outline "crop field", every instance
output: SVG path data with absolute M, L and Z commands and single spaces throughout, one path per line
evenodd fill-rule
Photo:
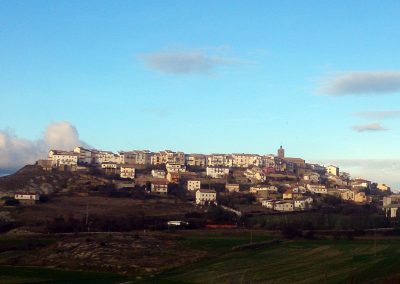
M 4 237 L 0 239 L 0 283 L 228 283 L 400 283 L 400 239 L 396 237 L 380 237 L 375 240 L 372 236 L 365 236 L 353 240 L 343 239 L 299 239 L 291 240 L 283 239 L 278 233 L 258 230 L 228 230 L 198 230 L 133 233 L 57 236 L 21 238 Z
M 63 270 L 51 268 L 23 267 L 0 266 L 0 283 L 6 284 L 17 283 L 89 283 L 98 283 L 102 284 L 111 283 L 120 283 L 129 281 L 130 277 L 121 275 L 108 273 L 89 272 L 79 271 Z
M 185 240 L 186 244 L 191 247 L 209 250 L 213 256 L 208 259 L 159 274 L 156 278 L 146 280 L 145 283 L 400 283 L 400 264 L 398 260 L 400 256 L 400 240 L 396 239 L 388 240 L 323 240 L 304 240 L 284 241 L 261 248 L 251 248 L 233 251 L 231 247 L 245 243 L 247 236 L 241 239 L 237 237 L 232 238 L 209 236 L 196 237 L 192 236 Z M 268 237 L 256 236 L 259 241 L 268 239 Z

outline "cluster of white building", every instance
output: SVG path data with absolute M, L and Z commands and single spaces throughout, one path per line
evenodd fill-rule
M 240 154 L 236 153 L 232 154 L 186 154 L 180 151 L 176 152 L 169 150 L 154 152 L 146 150 L 121 151 L 117 153 L 81 147 L 74 148 L 73 151 L 55 150 L 49 150 L 48 160 L 41 160 L 42 164 L 57 168 L 67 168 L 75 171 L 79 166 L 92 165 L 101 165 L 102 168 L 109 169 L 116 168 L 116 165 L 140 165 L 149 166 L 166 165 L 168 172 L 186 172 L 186 166 L 206 168 L 206 175 L 212 178 L 223 178 L 227 176 L 230 168 L 241 168 L 246 169 L 245 176 L 257 182 L 264 182 L 267 174 L 283 172 L 289 174 L 294 174 L 299 169 L 306 169 L 312 172 L 303 178 L 308 179 L 312 182 L 318 182 L 320 178 L 320 174 L 326 174 L 332 179 L 340 177 L 339 168 L 331 165 L 325 167 L 314 164 L 306 164 L 304 160 L 299 158 L 295 158 L 285 157 L 285 152 L 281 145 L 277 155 Z
M 240 154 L 187 154 L 168 150 L 157 152 L 153 152 L 146 150 L 122 151 L 117 153 L 92 149 L 77 147 L 72 151 L 50 150 L 47 160 L 37 161 L 42 167 L 69 170 L 79 170 L 80 167 L 97 166 L 107 173 L 118 174 L 123 178 L 130 179 L 135 179 L 137 166 L 154 166 L 151 172 L 152 178 L 161 179 L 151 184 L 151 191 L 155 193 L 166 194 L 168 190 L 168 183 L 179 183 L 181 175 L 197 175 L 187 170 L 193 167 L 205 169 L 205 176 L 212 179 L 225 179 L 227 192 L 239 192 L 239 184 L 227 184 L 227 178 L 234 169 L 242 169 L 243 176 L 253 184 L 263 184 L 267 179 L 268 175 L 281 173 L 301 177 L 302 185 L 284 192 L 282 200 L 267 198 L 277 193 L 277 188 L 273 186 L 252 186 L 249 191 L 260 197 L 260 202 L 267 207 L 279 211 L 285 211 L 304 210 L 309 208 L 313 198 L 304 197 L 303 194 L 307 191 L 312 194 L 331 194 L 333 190 L 320 183 L 323 178 L 328 180 L 330 184 L 335 186 L 335 194 L 345 200 L 349 200 L 359 203 L 364 203 L 370 201 L 362 190 L 370 187 L 371 182 L 361 179 L 351 180 L 348 174 L 340 172 L 338 167 L 331 165 L 325 167 L 317 164 L 307 164 L 303 159 L 285 157 L 285 151 L 281 145 L 276 155 Z M 195 179 L 188 179 L 187 189 L 196 193 L 197 204 L 204 204 L 205 198 L 215 196 L 209 192 L 205 192 L 201 187 L 200 181 Z M 391 189 L 383 184 L 379 184 L 378 188 L 383 191 Z M 165 169 L 160 169 L 159 165 L 164 165 Z M 198 195 L 203 197 L 197 200 Z
M 283 212 L 301 211 L 308 210 L 312 209 L 313 205 L 313 198 L 309 196 L 305 196 L 300 198 L 288 200 L 289 199 L 277 200 L 263 200 L 262 202 L 262 206 L 276 211 Z
M 278 167 L 282 168 L 282 163 L 293 164 L 290 158 L 282 158 L 272 155 L 244 154 L 186 154 L 182 152 L 176 152 L 168 150 L 157 152 L 152 152 L 148 150 L 121 151 L 117 153 L 80 147 L 76 147 L 73 151 L 53 150 L 49 152 L 48 158 L 51 162 L 53 167 L 59 167 L 66 166 L 73 167 L 79 165 L 96 165 L 106 163 L 126 164 L 135 165 L 178 165 L 185 166 L 219 168 L 249 168 Z M 294 166 L 286 166 L 287 169 Z

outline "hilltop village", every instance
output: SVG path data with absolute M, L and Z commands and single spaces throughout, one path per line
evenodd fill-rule
M 324 166 L 317 164 L 306 163 L 305 159 L 285 156 L 285 149 L 281 146 L 277 151 L 277 155 L 237 154 L 188 154 L 168 150 L 157 152 L 141 150 L 114 153 L 110 151 L 103 151 L 78 147 L 72 151 L 50 150 L 47 159 L 37 160 L 37 165 L 45 171 L 73 172 L 77 173 L 102 175 L 112 181 L 113 187 L 117 189 L 127 189 L 144 188 L 148 194 L 167 195 L 180 195 L 192 200 L 199 206 L 204 206 L 213 204 L 230 205 L 224 207 L 240 214 L 240 204 L 236 207 L 233 201 L 229 202 L 231 196 L 244 196 L 252 201 L 251 203 L 275 212 L 285 212 L 314 210 L 323 196 L 334 196 L 346 202 L 357 204 L 379 203 L 389 216 L 395 217 L 400 199 L 397 195 L 392 195 L 390 187 L 361 178 L 352 178 L 349 173 L 343 172 L 335 165 Z M 43 192 L 38 191 L 34 192 L 25 189 L 15 193 L 14 198 L 23 203 L 35 203 Z M 91 193 L 76 187 L 76 193 L 83 196 Z
M 52 243 L 20 255 L 8 254 L 0 258 L 0 264 L 49 266 L 73 269 L 86 269 L 133 274 L 150 275 L 205 258 L 212 259 L 224 248 L 230 256 L 234 248 L 240 254 L 249 248 L 251 257 L 263 246 L 278 249 L 281 258 L 281 239 L 303 238 L 310 241 L 327 239 L 349 241 L 359 237 L 364 239 L 367 234 L 378 234 L 382 237 L 398 235 L 400 195 L 392 193 L 388 186 L 360 178 L 352 178 L 349 173 L 341 172 L 337 166 L 312 164 L 301 158 L 286 156 L 283 147 L 278 148 L 276 155 L 236 154 L 188 154 L 166 150 L 154 153 L 149 151 L 133 151 L 116 153 L 76 147 L 73 151 L 50 150 L 46 159 L 39 160 L 33 165 L 28 165 L 11 175 L 0 178 L 0 233 L 6 238 L 22 236 L 51 237 Z M 217 241 L 208 252 L 203 249 L 204 236 Z M 199 242 L 194 243 L 193 251 L 184 245 L 193 237 L 199 238 Z M 238 236 L 242 236 L 244 241 L 236 242 Z M 294 263 L 299 263 L 295 246 L 296 259 Z

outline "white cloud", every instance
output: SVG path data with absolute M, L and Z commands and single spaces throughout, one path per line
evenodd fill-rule
M 357 95 L 379 95 L 400 92 L 400 71 L 355 71 L 351 72 L 345 72 L 326 78 L 322 83 L 318 92 L 321 94 L 336 96 Z
M 71 150 L 77 146 L 89 146 L 79 139 L 79 134 L 74 126 L 67 122 L 58 122 L 49 125 L 44 132 L 42 139 L 33 141 L 17 137 L 17 136 L 9 131 L 0 131 L 0 172 L 6 172 L 13 171 L 27 164 L 32 164 L 38 159 L 47 157 L 48 149 L 56 149 Z
M 214 70 L 218 66 L 244 64 L 247 63 L 239 60 L 227 58 L 210 56 L 204 53 L 205 52 L 200 50 L 198 51 L 190 51 L 168 52 L 156 52 L 143 55 L 142 57 L 145 62 L 151 69 L 165 73 L 182 75 L 185 74 L 207 74 Z
M 393 118 L 400 117 L 400 110 L 393 110 L 389 111 L 365 111 L 352 113 L 356 116 L 368 118 L 377 118 L 381 119 L 388 118 Z
M 48 148 L 68 150 L 72 150 L 78 145 L 86 146 L 86 144 L 79 140 L 79 135 L 76 127 L 67 122 L 59 122 L 57 123 L 50 124 L 47 128 L 44 133 L 44 141 Z
M 46 152 L 44 143 L 41 141 L 32 141 L 16 137 L 14 134 L 7 131 L 0 131 L 0 166 L 1 172 L 5 172 L 12 171 L 28 163 L 32 163 L 40 157 L 43 156 Z
M 366 179 L 370 180 L 374 182 L 385 183 L 392 187 L 392 189 L 399 190 L 400 188 L 400 177 L 398 173 L 400 172 L 400 159 L 334 159 L 330 160 L 314 161 L 324 165 L 330 165 L 328 164 L 336 165 L 340 167 L 340 171 L 345 171 L 350 173 L 352 177 L 362 177 Z
M 385 128 L 379 123 L 370 123 L 372 124 L 368 124 L 356 125 L 352 126 L 352 129 L 358 132 L 368 132 L 385 131 L 390 129 Z

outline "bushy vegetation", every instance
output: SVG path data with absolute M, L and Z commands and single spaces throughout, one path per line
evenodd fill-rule
M 255 196 L 254 195 L 249 193 L 247 194 L 242 194 L 232 193 L 228 195 L 220 195 L 219 198 L 219 204 L 234 208 L 236 208 L 235 204 L 253 204 L 256 200 Z
M 207 220 L 211 222 L 211 223 L 222 224 L 235 224 L 239 221 L 238 220 L 237 216 L 233 213 L 225 210 L 219 206 L 213 206 L 207 211 L 206 216 Z
M 354 214 L 346 215 L 337 213 L 327 214 L 316 212 L 302 212 L 304 213 L 286 214 L 278 214 L 258 216 L 245 216 L 244 220 L 247 227 L 251 227 L 262 228 L 272 230 L 280 230 L 289 224 L 301 230 L 319 229 L 340 230 L 347 230 L 351 229 L 360 230 L 374 228 L 383 228 L 390 227 L 390 220 L 383 215 L 375 214 Z
M 18 200 L 13 197 L 6 196 L 1 198 L 4 202 L 4 205 L 7 206 L 18 206 L 20 204 L 19 200 Z
M 49 233 L 64 233 L 93 231 L 110 232 L 127 232 L 140 229 L 165 229 L 167 228 L 165 219 L 160 217 L 154 217 L 146 216 L 143 214 L 137 214 L 135 215 L 128 215 L 125 217 L 101 216 L 91 216 L 86 221 L 86 218 L 75 218 L 71 216 L 66 217 L 62 216 L 56 217 L 45 225 Z

